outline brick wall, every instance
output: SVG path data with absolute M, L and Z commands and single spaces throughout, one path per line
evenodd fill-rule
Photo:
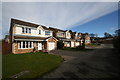
M 7 54 L 12 53 L 12 49 L 11 44 L 13 43 L 9 43 L 4 40 L 2 40 L 2 46 L 1 44 L 2 48 L 2 54 Z

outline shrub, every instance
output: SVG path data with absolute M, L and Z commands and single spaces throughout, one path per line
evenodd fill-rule
M 58 49 L 62 49 L 64 47 L 64 43 L 62 41 L 58 41 L 57 43 L 57 47 Z
M 120 36 L 119 36 L 113 39 L 113 45 L 116 50 L 120 52 Z
M 84 47 L 82 46 L 77 46 L 76 49 L 84 49 Z

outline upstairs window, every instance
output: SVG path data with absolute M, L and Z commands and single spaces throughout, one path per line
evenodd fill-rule
M 50 31 L 45 31 L 45 35 L 48 35 L 46 36 L 50 35 Z
M 67 33 L 67 36 L 70 36 L 70 33 Z
M 41 30 L 39 30 L 39 34 L 41 34 Z
M 80 37 L 79 33 L 77 36 L 78 37 Z
M 31 29 L 29 28 L 22 27 L 22 33 L 31 33 Z
M 29 33 L 31 33 L 31 29 L 29 27 Z
M 59 36 L 63 36 L 63 33 L 59 33 Z
M 22 27 L 22 33 L 24 33 L 24 27 Z

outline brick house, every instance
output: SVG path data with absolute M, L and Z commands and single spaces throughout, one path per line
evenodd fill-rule
M 84 36 L 85 42 L 85 44 L 91 44 L 91 39 L 89 34 L 87 33 L 82 33 L 82 36 Z M 82 39 L 83 39 L 83 38 L 82 37 Z
M 53 36 L 57 38 L 59 40 L 63 41 L 64 45 L 64 47 L 76 47 L 80 45 L 81 45 L 81 39 L 80 41 L 81 37 L 81 33 L 73 32 L 67 30 L 63 30 L 55 28 L 49 27 L 49 29 L 53 31 Z
M 23 21 L 15 19 L 11 19 L 11 22 L 9 34 L 9 39 L 11 40 L 9 40 L 11 44 L 11 53 L 18 54 L 18 53 L 22 53 L 33 52 L 33 49 L 36 49 L 37 51 L 44 50 L 49 50 L 47 51 L 53 50 L 57 48 L 57 42 L 58 40 L 54 37 L 53 36 L 53 31 L 52 31 L 48 28 L 46 26 L 35 24 L 28 22 Z
M 89 34 L 85 34 L 85 44 L 91 44 L 91 40 Z
M 74 42 L 75 46 L 76 47 L 82 45 L 82 36 L 81 38 L 82 34 L 81 33 L 75 32 L 71 32 L 71 38 L 75 40 Z

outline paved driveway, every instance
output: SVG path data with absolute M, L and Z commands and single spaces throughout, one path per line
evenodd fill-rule
M 111 54 L 112 49 L 95 49 L 97 50 L 83 51 L 72 51 L 60 50 L 56 50 L 51 53 L 62 56 L 65 60 L 57 69 L 43 76 L 42 78 L 58 78 L 62 79 L 69 78 L 113 78 L 118 76 L 118 59 L 115 55 L 114 57 L 112 52 Z

